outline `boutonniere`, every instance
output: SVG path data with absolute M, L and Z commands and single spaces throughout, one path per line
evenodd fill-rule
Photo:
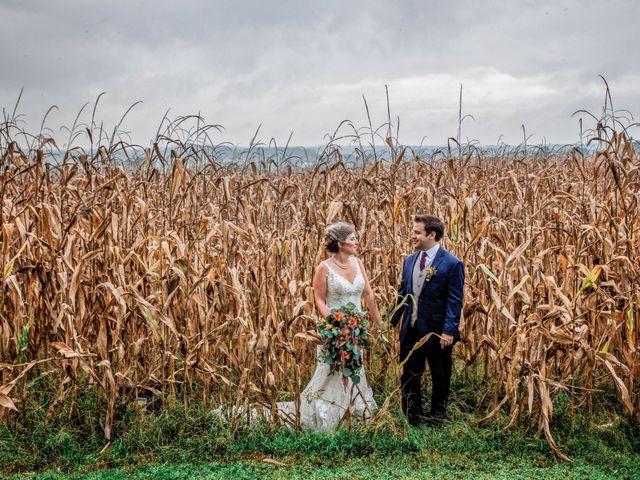
M 433 267 L 428 267 L 425 272 L 425 283 L 430 281 L 433 276 L 437 273 L 437 269 Z

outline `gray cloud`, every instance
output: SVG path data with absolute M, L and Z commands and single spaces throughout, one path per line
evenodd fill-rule
M 463 133 L 490 144 L 502 134 L 509 143 L 520 141 L 522 123 L 535 135 L 533 141 L 572 142 L 577 136 L 577 121 L 569 116 L 580 107 L 598 111 L 605 93 L 598 73 L 609 79 L 616 104 L 637 113 L 640 109 L 640 68 L 634 58 L 640 44 L 635 25 L 640 6 L 636 1 L 471 1 L 337 2 L 189 1 L 181 4 L 165 1 L 72 2 L 72 0 L 24 2 L 10 1 L 0 4 L 0 40 L 5 47 L 2 56 L 3 74 L 0 80 L 0 106 L 11 107 L 21 87 L 26 87 L 21 109 L 35 129 L 47 108 L 54 103 L 61 107 L 49 124 L 69 124 L 84 102 L 92 102 L 101 91 L 106 91 L 97 115 L 112 126 L 132 102 L 142 100 L 124 124 L 142 144 L 150 139 L 166 108 L 177 114 L 202 113 L 209 122 L 223 124 L 228 130 L 218 138 L 245 145 L 261 122 L 263 140 L 273 136 L 283 143 L 293 130 L 295 144 L 317 144 L 345 118 L 363 126 L 366 122 L 362 94 L 367 98 L 376 125 L 386 121 L 384 84 L 389 85 L 393 115 L 401 118 L 401 141 L 418 144 L 425 135 L 428 143 L 441 144 L 455 133 L 459 84 L 464 83 L 464 109 L 476 119 L 465 123 Z

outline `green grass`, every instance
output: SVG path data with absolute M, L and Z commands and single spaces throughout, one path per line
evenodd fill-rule
M 598 415 L 588 419 L 570 410 L 567 402 L 559 401 L 554 415 L 553 430 L 556 441 L 563 452 L 573 458 L 573 464 L 556 460 L 545 439 L 528 426 L 504 429 L 499 421 L 484 427 L 477 426 L 477 416 L 463 399 L 465 393 L 461 388 L 450 411 L 455 420 L 438 429 L 406 427 L 399 412 L 394 412 L 396 421 L 377 431 L 359 429 L 329 434 L 295 432 L 263 424 L 233 428 L 221 423 L 210 407 L 195 402 L 168 410 L 156 404 L 143 411 L 132 405 L 119 405 L 114 439 L 106 449 L 100 423 L 103 406 L 91 386 L 81 389 L 76 409 L 63 408 L 59 415 L 45 419 L 51 392 L 42 384 L 42 394 L 22 409 L 20 415 L 0 424 L 0 475 L 10 478 L 79 479 L 159 478 L 164 479 L 199 478 L 506 478 L 570 479 L 575 478 L 640 478 L 640 430 L 611 409 L 601 408 Z M 263 462 L 266 457 L 287 465 L 277 466 Z
M 608 471 L 600 467 L 580 462 L 572 464 L 554 464 L 550 466 L 537 466 L 529 463 L 517 464 L 510 462 L 488 462 L 460 465 L 457 461 L 451 462 L 445 457 L 434 463 L 431 456 L 417 456 L 403 455 L 391 457 L 379 454 L 357 458 L 350 458 L 343 462 L 334 464 L 326 464 L 304 461 L 294 458 L 284 467 L 273 466 L 258 460 L 246 460 L 223 463 L 215 462 L 204 464 L 184 464 L 142 467 L 134 470 L 122 469 L 97 472 L 68 474 L 50 472 L 33 476 L 33 478 L 54 480 L 65 479 L 92 479 L 111 480 L 128 478 L 137 479 L 189 479 L 193 478 L 216 479 L 236 478 L 241 479 L 268 478 L 292 479 L 296 478 L 315 479 L 333 478 L 358 479 L 438 478 L 443 479 L 521 479 L 543 478 L 548 480 L 555 479 L 603 479 L 607 478 L 626 479 L 638 478 L 633 471 Z
M 40 440 L 34 436 L 30 446 L 4 429 L 0 459 L 4 473 L 23 473 L 13 478 L 24 478 L 26 473 L 46 469 L 58 470 L 25 476 L 31 478 L 55 479 L 180 478 L 262 478 L 535 478 L 640 478 L 635 474 L 640 471 L 639 434 L 633 427 L 619 419 L 609 428 L 570 429 L 558 436 L 566 452 L 574 457 L 574 463 L 561 462 L 553 457 L 545 440 L 523 430 L 506 430 L 496 427 L 475 427 L 467 419 L 436 429 L 425 428 L 411 429 L 405 434 L 376 434 L 341 431 L 334 435 L 292 432 L 284 428 L 272 429 L 264 425 L 232 432 L 203 412 L 196 411 L 184 417 L 184 408 L 156 416 L 142 416 L 103 452 L 101 443 L 64 428 L 56 434 L 50 431 Z M 287 467 L 278 467 L 261 461 L 266 457 L 284 463 Z
M 630 444 L 621 452 L 605 444 L 607 440 L 591 434 L 585 448 L 586 454 L 580 454 L 572 464 L 556 460 L 550 454 L 544 442 L 517 432 L 504 433 L 497 429 L 476 429 L 464 423 L 435 430 L 426 428 L 412 429 L 404 440 L 386 436 L 370 437 L 366 435 L 341 432 L 336 435 L 293 434 L 285 430 L 246 432 L 231 442 L 225 452 L 208 452 L 200 458 L 194 453 L 202 450 L 204 439 L 197 439 L 190 445 L 166 445 L 144 455 L 122 456 L 119 461 L 128 468 L 96 471 L 96 465 L 86 462 L 72 473 L 46 472 L 25 477 L 56 480 L 88 478 L 92 479 L 147 478 L 169 479 L 206 478 L 421 478 L 531 478 L 560 479 L 637 478 L 640 459 L 638 452 L 632 453 Z M 98 469 L 115 460 L 122 452 L 116 450 L 97 457 Z M 263 461 L 265 457 L 284 463 L 284 467 L 274 466 Z

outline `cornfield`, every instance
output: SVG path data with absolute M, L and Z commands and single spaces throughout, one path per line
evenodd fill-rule
M 465 262 L 466 282 L 460 344 L 454 350 L 458 366 L 482 375 L 477 405 L 482 422 L 501 417 L 511 425 L 533 419 L 560 457 L 550 429 L 555 400 L 562 391 L 576 410 L 591 411 L 594 391 L 607 384 L 614 388 L 623 414 L 636 422 L 640 409 L 639 304 L 639 259 L 638 255 L 640 162 L 627 133 L 599 124 L 593 135 L 591 154 L 577 148 L 558 155 L 542 151 L 487 156 L 473 150 L 428 159 L 388 137 L 386 153 L 355 165 L 346 162 L 339 146 L 331 141 L 313 168 L 299 169 L 252 155 L 241 164 L 216 161 L 216 151 L 197 146 L 205 128 L 186 138 L 176 127 L 158 135 L 150 148 L 137 147 L 139 162 L 123 165 L 124 144 L 87 128 L 87 146 L 64 149 L 61 157 L 54 157 L 56 142 L 42 134 L 27 136 L 9 119 L 0 128 L 2 257 L 2 285 L 0 301 L 0 418 L 16 417 L 31 395 L 30 381 L 45 374 L 58 386 L 47 415 L 71 408 L 85 384 L 95 384 L 103 406 L 104 436 L 110 441 L 117 404 L 144 396 L 163 403 L 198 398 L 216 405 L 272 405 L 278 400 L 296 398 L 315 367 L 315 317 L 311 281 L 315 266 L 324 258 L 323 233 L 325 224 L 340 217 L 356 225 L 362 257 L 383 314 L 393 307 L 403 254 L 410 253 L 409 235 L 413 213 L 438 214 L 449 228 L 443 245 Z M 393 367 L 398 351 L 395 331 L 384 320 L 375 328 L 376 343 L 365 368 L 374 388 L 399 382 Z

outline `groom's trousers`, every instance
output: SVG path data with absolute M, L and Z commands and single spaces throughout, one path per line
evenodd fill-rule
M 400 358 L 401 362 L 407 359 L 404 365 L 401 379 L 402 399 L 402 408 L 410 424 L 419 424 L 424 418 L 422 404 L 421 381 L 425 368 L 425 362 L 429 364 L 432 381 L 432 391 L 430 417 L 444 418 L 448 399 L 450 392 L 450 383 L 452 367 L 452 346 L 442 349 L 440 345 L 440 339 L 433 334 L 427 342 L 415 351 L 407 358 L 413 347 L 420 339 L 419 335 L 414 328 L 409 328 L 401 344 Z

